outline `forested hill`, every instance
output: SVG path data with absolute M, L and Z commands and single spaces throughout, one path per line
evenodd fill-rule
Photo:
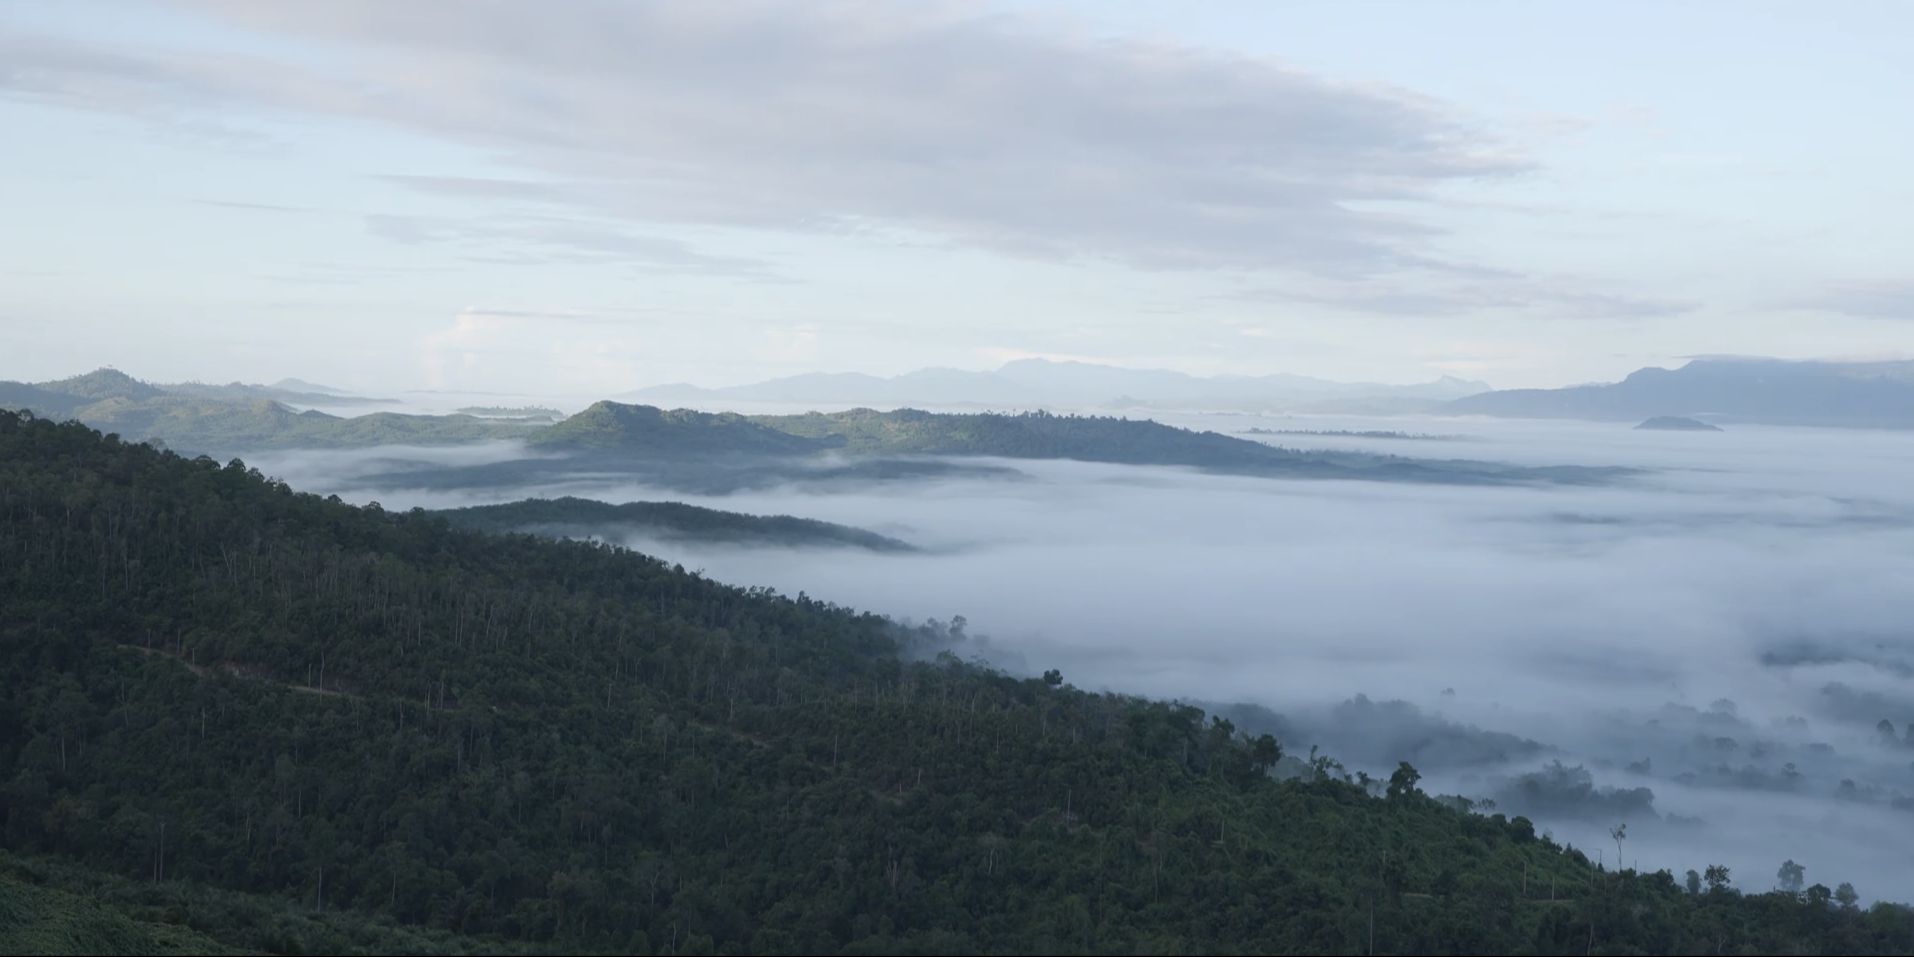
M 1076 691 L 1057 678 L 1022 680 L 944 659 L 911 664 L 900 645 L 953 639 L 962 625 L 910 628 L 808 599 L 731 588 L 616 548 L 460 530 L 431 515 L 359 509 L 295 492 L 248 469 L 117 442 L 84 427 L 0 414 L 0 712 L 1 942 L 149 950 L 155 922 L 181 928 L 171 939 L 269 951 L 510 950 L 672 952 L 1902 952 L 1914 927 L 1903 907 L 1845 908 L 1822 887 L 1803 895 L 1685 892 L 1670 875 L 1604 874 L 1515 820 L 1465 814 L 1419 792 L 1406 765 L 1378 797 L 1319 758 L 1295 781 L 1272 778 L 1281 750 L 1186 706 Z M 94 934 L 74 945 L 59 930 L 81 924 Z
M 1608 480 L 1626 470 L 1586 468 L 1523 468 L 1484 462 L 1421 460 L 1354 452 L 1286 449 L 1211 432 L 1194 431 L 1143 419 L 1034 413 L 935 413 L 911 409 L 751 416 L 662 409 L 606 401 L 531 437 L 532 445 L 592 455 L 665 456 L 690 454 L 801 455 L 835 451 L 854 456 L 929 456 L 1061 459 L 1118 464 L 1180 466 L 1226 473 L 1281 477 L 1369 479 L 1455 483 L 1583 482 Z
M 25 409 L 44 417 L 77 419 L 102 430 L 141 440 L 156 440 L 191 451 L 281 448 L 341 448 L 396 444 L 447 444 L 526 436 L 532 424 L 466 415 L 415 415 L 385 412 L 343 418 L 314 410 L 296 411 L 283 403 L 348 404 L 380 401 L 339 394 L 301 391 L 273 386 L 183 384 L 153 385 L 110 368 L 45 383 L 0 382 L 0 409 Z
M 669 410 L 648 406 L 601 401 L 553 426 L 539 431 L 531 440 L 534 445 L 571 451 L 617 452 L 656 455 L 779 455 L 806 454 L 822 450 L 825 445 L 761 425 L 735 413 L 708 413 L 685 409 Z
M 456 525 L 492 532 L 524 532 L 562 538 L 601 539 L 623 535 L 711 543 L 790 547 L 851 547 L 883 552 L 908 552 L 916 550 L 904 541 L 851 526 L 787 515 L 760 516 L 708 508 L 677 502 L 634 502 L 615 504 L 572 497 L 553 499 L 530 499 L 503 504 L 442 510 L 436 513 Z
M 153 386 L 110 369 L 42 384 L 0 383 L 0 408 L 26 409 L 46 417 L 71 418 L 130 439 L 159 441 L 187 452 L 243 453 L 251 450 L 457 444 L 492 439 L 522 440 L 538 454 L 500 470 L 438 468 L 439 475 L 414 477 L 432 484 L 505 478 L 527 482 L 565 470 L 628 471 L 663 485 L 714 490 L 769 481 L 819 480 L 835 469 L 854 479 L 920 472 L 929 466 L 895 458 L 928 456 L 1063 459 L 1127 465 L 1175 466 L 1242 475 L 1478 484 L 1602 482 L 1628 470 L 1578 467 L 1533 468 L 1475 461 L 1404 458 L 1344 450 L 1297 450 L 1140 419 L 1032 413 L 933 413 L 910 409 L 754 417 L 602 401 L 554 424 L 543 418 L 381 413 L 344 417 L 313 410 L 296 411 L 267 394 L 301 394 L 266 386 Z M 741 475 L 740 469 L 756 469 L 756 479 Z M 837 452 L 854 461 L 826 459 Z
M 1118 464 L 1184 466 L 1222 473 L 1266 476 L 1457 483 L 1598 482 L 1624 475 L 1629 470 L 1567 467 L 1525 468 L 1480 461 L 1415 459 L 1356 452 L 1283 448 L 1212 432 L 1184 429 L 1149 420 L 1099 416 L 985 413 L 953 414 L 904 409 L 888 412 L 858 409 L 843 412 L 751 417 L 757 423 L 853 453 L 915 454 L 1075 460 Z

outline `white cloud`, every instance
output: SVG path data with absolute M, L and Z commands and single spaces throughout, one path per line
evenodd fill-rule
M 9 63 L 0 90 L 117 110 L 222 113 L 248 109 L 377 121 L 475 146 L 536 178 L 522 181 L 418 176 L 401 180 L 428 191 L 580 208 L 636 221 L 809 230 L 894 226 L 1018 256 L 1106 259 L 1149 268 L 1281 268 L 1353 276 L 1425 261 L 1432 225 L 1411 215 L 1361 209 L 1366 200 L 1426 200 L 1448 183 L 1520 173 L 1527 167 L 1446 106 L 1400 90 L 1338 83 L 1261 58 L 1167 44 L 1091 39 L 1056 23 L 980 13 L 965 5 L 833 2 L 514 3 L 357 0 L 268 4 L 210 1 L 187 4 L 310 53 L 276 60 L 212 50 L 107 50 L 74 40 L 16 36 L 0 44 Z

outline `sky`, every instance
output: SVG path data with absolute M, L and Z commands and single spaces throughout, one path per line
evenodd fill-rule
M 44 379 L 110 364 L 154 381 L 304 378 L 352 388 L 606 394 L 677 380 L 720 386 L 815 370 L 894 374 L 931 365 L 981 369 L 1033 355 L 1210 374 L 1298 373 L 1345 380 L 1409 382 L 1456 374 L 1511 388 L 1606 380 L 1701 353 L 1887 359 L 1914 356 L 1913 124 L 1904 122 L 1914 8 L 1903 3 L 1615 2 L 1600 4 L 1218 0 L 1200 5 L 1097 0 L 968 3 L 415 0 L 8 0 L 0 20 L 0 378 Z

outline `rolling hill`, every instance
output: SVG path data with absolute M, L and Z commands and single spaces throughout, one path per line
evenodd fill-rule
M 39 384 L 0 382 L 0 408 L 25 409 L 45 418 L 72 419 L 132 439 L 159 442 L 189 451 L 223 453 L 270 448 L 341 448 L 393 444 L 445 444 L 522 436 L 535 424 L 469 416 L 409 415 L 385 412 L 344 418 L 312 410 L 296 411 L 284 403 L 299 400 L 337 404 L 383 401 L 344 396 L 334 392 L 297 392 L 278 386 L 180 384 L 155 386 L 110 368 L 79 376 Z
M 531 436 L 529 442 L 536 447 L 572 451 L 660 456 L 715 455 L 770 456 L 802 455 L 824 450 L 824 444 L 772 428 L 735 413 L 707 413 L 684 409 L 666 410 L 655 407 L 602 401 Z

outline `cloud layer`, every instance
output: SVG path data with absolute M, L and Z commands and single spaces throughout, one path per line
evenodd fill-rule
M 0 82 L 17 93 L 112 109 L 177 114 L 199 108 L 280 110 L 385 123 L 477 147 L 526 174 L 523 180 L 430 175 L 402 180 L 421 189 L 539 206 L 604 211 L 636 221 L 821 231 L 891 231 L 1024 256 L 1110 260 L 1147 268 L 1285 268 L 1348 276 L 1422 263 L 1429 224 L 1400 210 L 1460 180 L 1511 175 L 1527 168 L 1445 106 L 1402 91 L 1332 82 L 1265 59 L 1167 44 L 1098 39 L 1065 24 L 984 13 L 960 4 L 575 2 L 563 12 L 509 2 L 324 2 L 268 4 L 206 0 L 188 5 L 266 37 L 293 54 L 272 59 L 215 49 L 108 50 L 73 39 L 16 35 L 0 39 L 8 66 Z M 604 237 L 587 237 L 566 244 L 601 250 Z

